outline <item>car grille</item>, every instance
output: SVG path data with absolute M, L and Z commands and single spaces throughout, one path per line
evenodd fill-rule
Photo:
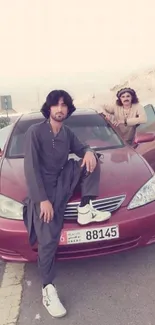
M 97 209 L 98 210 L 102 211 L 107 210 L 111 212 L 112 212 L 118 209 L 121 205 L 125 199 L 126 196 L 125 195 L 121 195 L 119 196 L 118 196 L 107 198 L 96 200 L 92 201 L 93 207 Z M 77 202 L 73 203 L 68 203 L 68 204 L 65 211 L 64 217 L 66 220 L 71 219 L 77 218 L 77 208 L 80 202 Z

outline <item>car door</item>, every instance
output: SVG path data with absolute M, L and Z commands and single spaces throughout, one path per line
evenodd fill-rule
M 142 143 L 137 146 L 136 151 L 140 154 L 146 159 L 153 169 L 155 172 L 155 141 L 151 141 L 153 142 Z M 143 124 L 140 125 L 137 129 L 137 133 L 142 133 L 151 132 L 155 133 L 155 108 L 150 104 L 149 104 L 144 107 L 147 115 L 147 123 Z

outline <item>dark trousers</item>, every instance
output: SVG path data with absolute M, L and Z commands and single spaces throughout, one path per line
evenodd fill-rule
M 41 219 L 39 219 L 40 209 L 39 204 L 36 207 L 36 216 L 34 222 L 35 231 L 37 236 L 38 246 L 38 264 L 40 271 L 43 285 L 54 283 L 53 282 L 55 275 L 55 256 L 58 246 L 63 225 L 63 216 L 55 214 L 53 219 L 50 223 L 46 223 Z M 81 193 L 82 197 L 87 196 L 98 196 L 99 189 L 100 173 L 100 163 L 98 162 L 96 167 L 93 173 L 87 174 L 85 168 L 80 168 L 81 161 L 79 162 L 75 161 L 75 164 L 79 164 L 79 167 L 81 170 L 79 182 L 81 187 Z

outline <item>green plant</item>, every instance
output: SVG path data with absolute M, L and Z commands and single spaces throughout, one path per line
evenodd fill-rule
M 10 124 L 10 119 L 7 117 L 0 117 L 0 129 L 1 129 Z

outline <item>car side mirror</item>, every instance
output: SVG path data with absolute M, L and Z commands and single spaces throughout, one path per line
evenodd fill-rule
M 141 143 L 151 142 L 155 140 L 155 133 L 138 133 L 135 137 L 134 144 L 137 145 Z

